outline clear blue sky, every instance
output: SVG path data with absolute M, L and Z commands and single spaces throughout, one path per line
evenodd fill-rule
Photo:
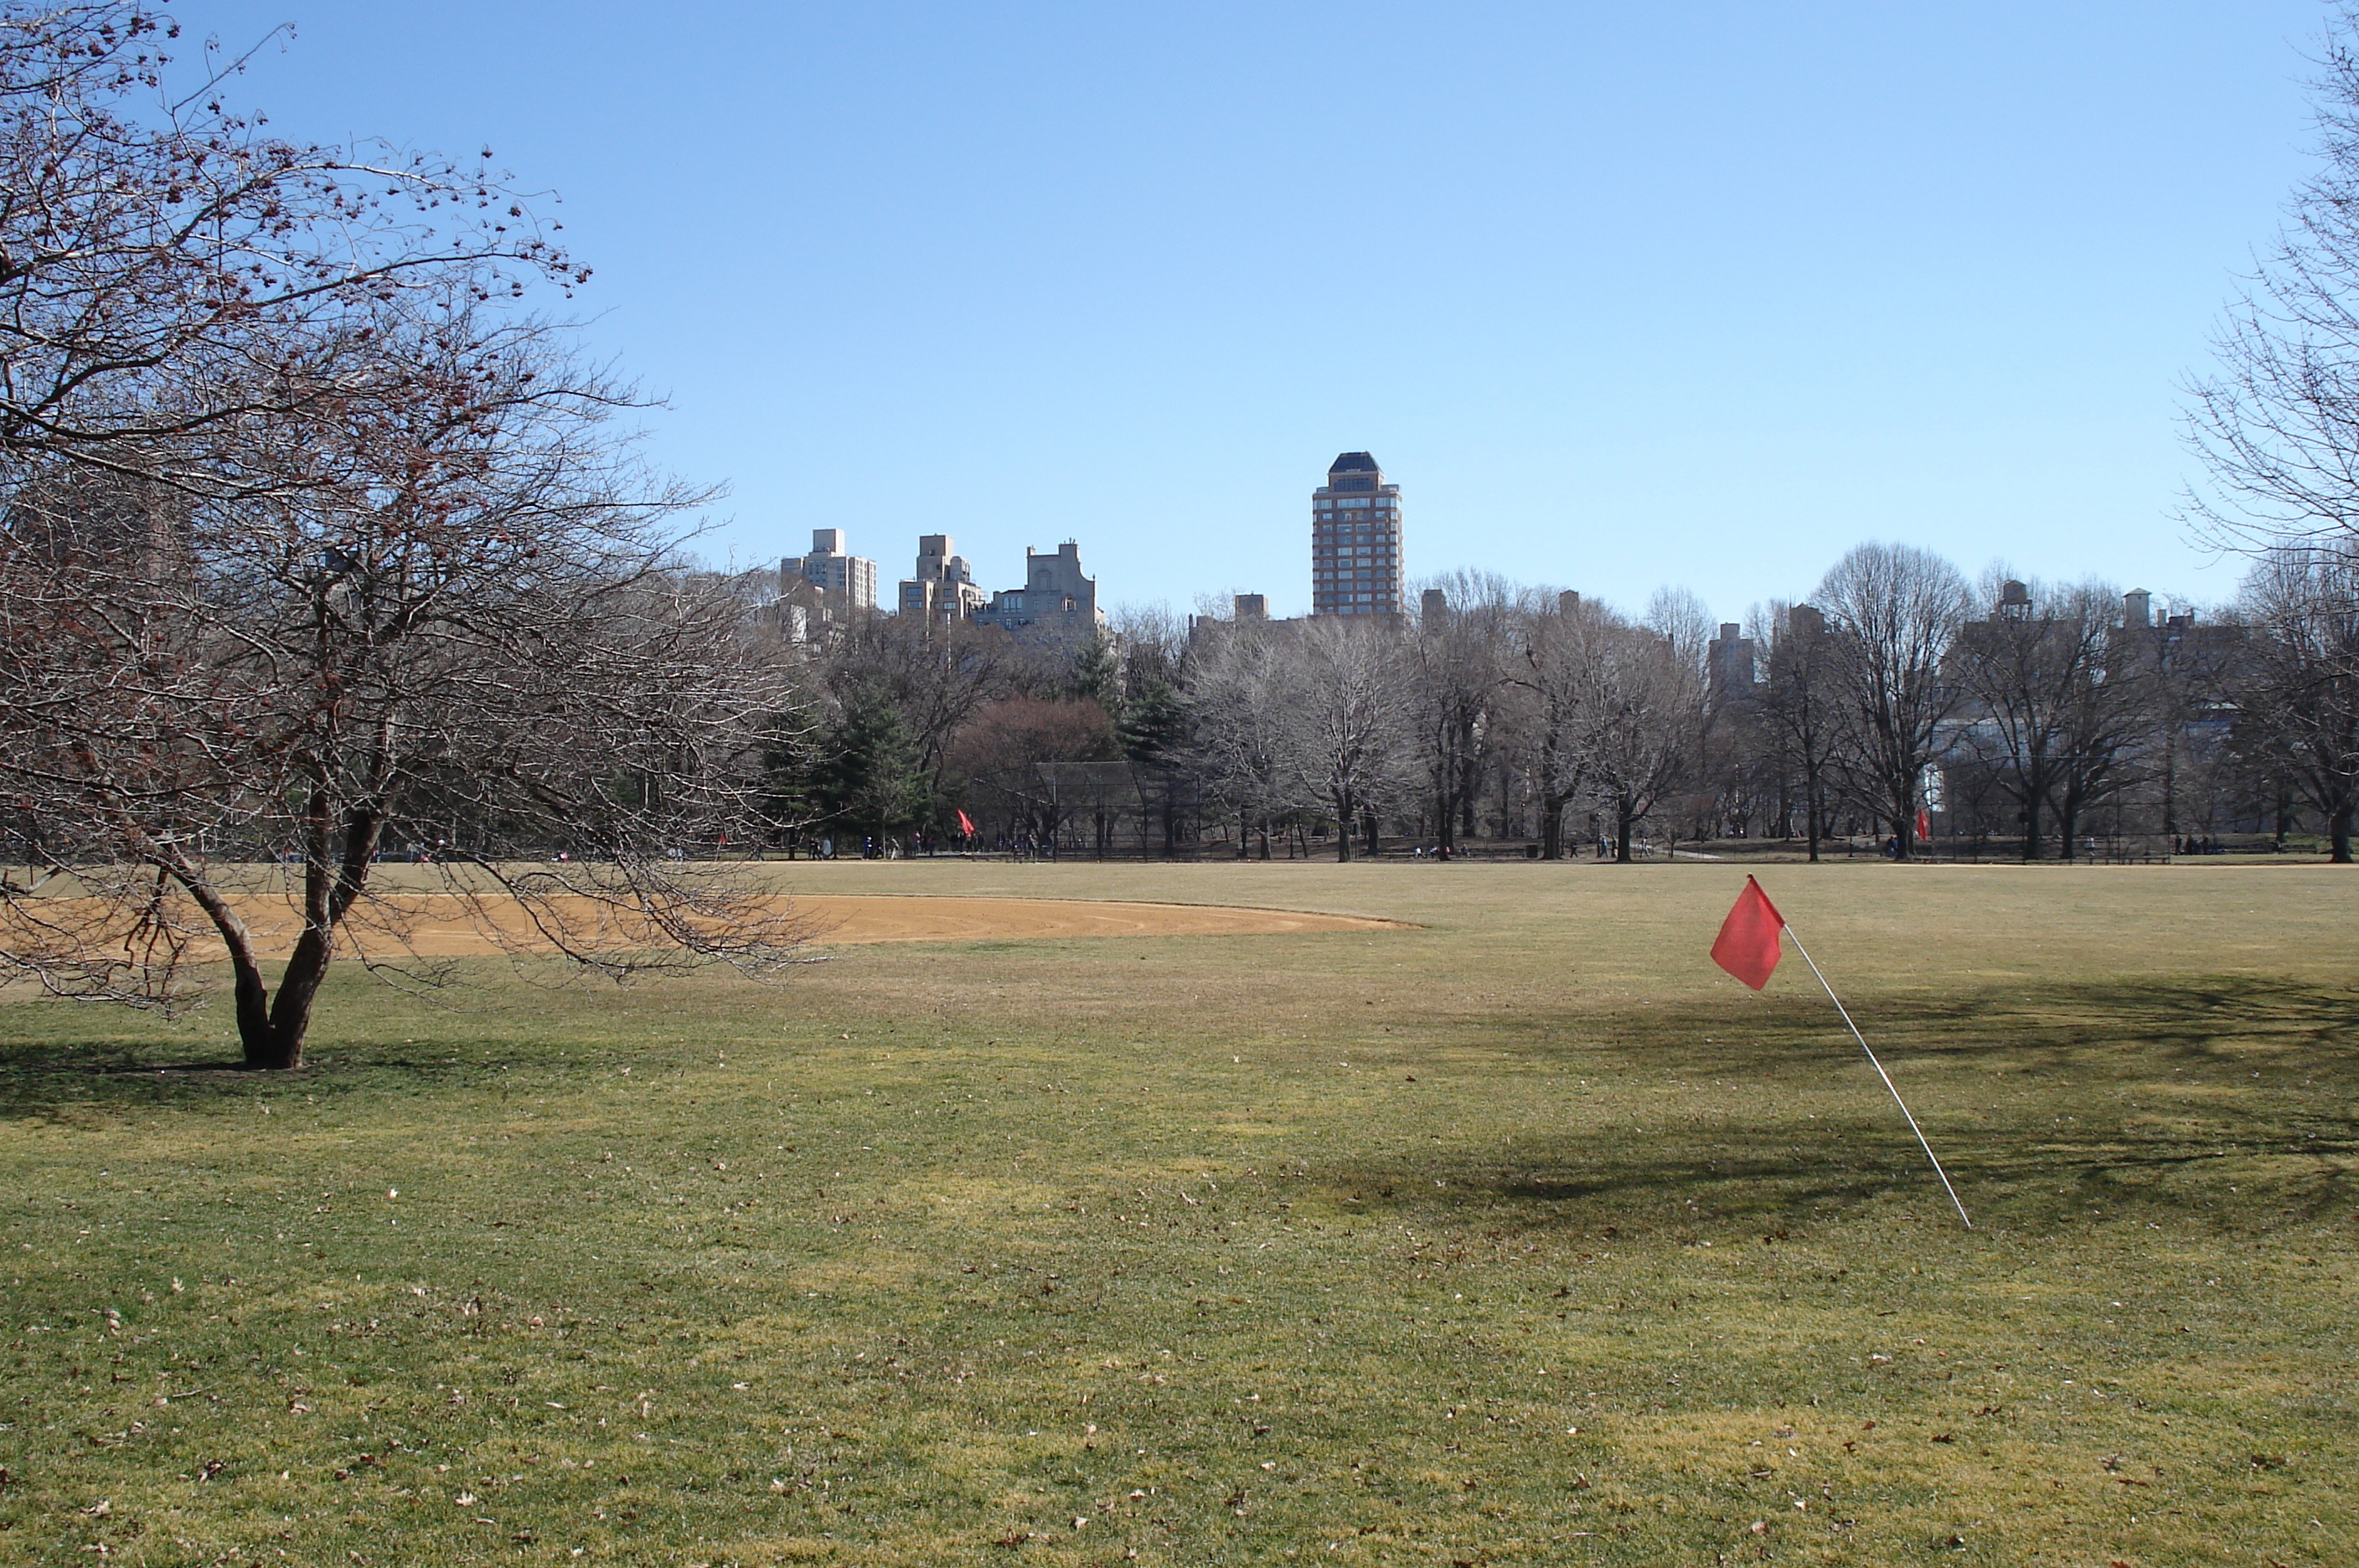
M 1074 537 L 1106 603 L 1191 605 L 1199 593 L 1266 591 L 1277 614 L 1308 607 L 1307 495 L 1339 450 L 1371 449 L 1405 492 L 1410 575 L 1473 567 L 1640 604 L 1658 583 L 1687 585 L 1724 618 L 1767 596 L 1801 596 L 1852 542 L 1879 536 L 2056 578 L 2091 573 L 2199 600 L 2224 596 L 2236 571 L 2190 546 L 2170 513 L 2190 465 L 2175 442 L 2176 385 L 2205 362 L 2210 325 L 2310 160 L 2302 54 L 2323 17 L 2313 0 L 1482 4 L 640 4 L 543 0 L 179 0 L 183 26 L 239 44 L 292 20 L 297 41 L 260 57 L 239 94 L 299 137 L 373 134 L 465 154 L 488 144 L 527 188 L 549 188 L 594 280 L 580 301 L 592 343 L 671 402 L 650 419 L 654 456 L 688 476 L 731 485 L 710 551 L 750 561 L 801 550 L 812 527 L 838 527 L 897 580 L 921 532 L 952 532 L 987 589 L 1020 583 L 1023 550 Z

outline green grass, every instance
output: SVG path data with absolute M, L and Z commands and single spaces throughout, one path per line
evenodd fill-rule
M 1961 1228 L 1879 1084 L 1794 962 L 1756 998 L 1703 959 L 1737 874 L 1707 866 L 1016 867 L 916 865 L 796 868 L 809 888 L 1145 897 L 1345 909 L 1419 922 L 1399 933 L 850 947 L 777 991 L 712 979 L 630 989 L 543 988 L 496 963 L 445 1007 L 338 978 L 301 1075 L 155 1071 L 231 1053 L 220 1013 L 181 1026 L 41 1004 L 0 1006 L 1 1562 L 60 1563 L 1896 1563 L 1934 1558 L 2089 1564 L 2348 1563 L 2353 1556 L 2353 1105 L 2359 1077 L 2359 877 L 2319 868 L 1772 868 L 1764 877 L 1864 1024 L 1951 1170 L 1978 1228 Z

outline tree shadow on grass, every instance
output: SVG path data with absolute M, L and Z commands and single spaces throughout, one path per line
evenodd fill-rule
M 482 984 L 437 988 L 394 985 L 355 964 L 339 964 L 326 982 L 301 1069 L 261 1072 L 245 1067 L 229 1027 L 227 998 L 215 991 L 177 1019 L 114 1006 L 15 996 L 0 1006 L 0 1123 L 16 1119 L 88 1120 L 157 1108 L 244 1107 L 256 1094 L 298 1093 L 321 1100 L 359 1095 L 429 1095 L 480 1086 L 512 1090 L 534 1077 L 566 1080 L 600 1068 L 582 1047 L 628 1049 L 628 1061 L 657 1066 L 668 1050 L 638 1037 L 645 1018 L 582 1010 L 577 973 L 555 964 L 481 959 Z M 576 1005 L 557 1007 L 549 999 L 562 994 Z
M 2348 1213 L 2359 1196 L 2359 1139 L 2346 1109 L 2359 1094 L 2359 987 L 2241 976 L 1992 989 L 1940 1000 L 1893 996 L 1875 1000 L 1869 1033 L 1978 1225 L 2202 1216 L 2243 1231 Z M 1331 1175 L 1364 1192 L 1414 1193 L 1421 1205 L 1474 1194 L 1541 1224 L 1733 1224 L 1772 1230 L 1799 1217 L 1832 1218 L 1897 1199 L 1923 1215 L 1949 1214 L 1951 1204 L 1891 1098 L 1829 1008 L 1776 997 L 1740 1016 L 1731 1007 L 1650 1008 L 1503 1020 L 1512 1051 L 1604 1065 L 1624 1094 L 1609 1126 L 1594 1125 L 1484 1152 L 1393 1164 L 1363 1161 Z M 1658 1092 L 1704 1082 L 1713 1090 L 1687 1097 Z
M 479 1085 L 514 1089 L 523 1074 L 584 1071 L 581 1062 L 555 1063 L 535 1048 L 474 1041 L 440 1045 L 430 1057 L 403 1046 L 344 1041 L 310 1052 L 304 1068 L 262 1072 L 224 1055 L 219 1039 L 177 1039 L 160 1025 L 142 1032 L 63 1031 L 42 1038 L 0 1038 L 0 1122 L 33 1121 L 85 1126 L 155 1110 L 246 1109 L 256 1095 L 296 1094 L 324 1100 L 342 1096 L 434 1094 Z
M 1887 1059 L 1927 1054 L 1951 1061 L 1962 1056 L 2015 1071 L 2085 1070 L 2100 1052 L 2131 1058 L 2131 1073 L 2235 1064 L 2256 1047 L 2310 1047 L 2336 1054 L 2346 1071 L 2359 1067 L 2359 985 L 2231 975 L 2181 981 L 2096 982 L 2028 988 L 2020 983 L 1951 993 L 1941 1000 L 1907 993 L 1878 996 L 1852 1005 L 1870 1044 Z M 1680 1051 L 1671 1065 L 1692 1073 L 1752 1064 L 1767 1068 L 1818 1054 L 1858 1060 L 1858 1049 L 1823 997 L 1790 994 L 1712 1006 L 1529 1015 L 1486 1022 L 1510 1045 L 1542 1051 L 1562 1040 L 1577 1041 L 1582 1050 L 1630 1052 L 1630 1064 L 1662 1069 L 1666 1049 Z

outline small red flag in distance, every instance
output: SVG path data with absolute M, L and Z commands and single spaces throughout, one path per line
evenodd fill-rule
M 1915 821 L 1915 838 L 1921 843 L 1929 843 L 1932 837 L 1932 831 L 1929 811 L 1920 806 L 1917 813 Z
M 976 830 L 971 819 L 961 808 L 955 811 L 962 833 L 969 838 L 975 835 Z
M 1752 988 L 1761 990 L 1773 974 L 1781 954 L 1780 938 L 1785 923 L 1780 914 L 1751 876 L 1728 915 L 1710 953 L 1715 964 Z

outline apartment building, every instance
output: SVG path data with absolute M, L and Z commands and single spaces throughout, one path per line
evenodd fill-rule
M 1312 493 L 1312 614 L 1317 615 L 1398 614 L 1403 606 L 1402 519 L 1399 486 L 1388 483 L 1370 452 L 1342 452 L 1328 471 L 1327 483 Z
M 913 578 L 898 583 L 898 613 L 923 617 L 930 623 L 972 619 L 989 604 L 989 596 L 973 582 L 968 561 L 955 553 L 951 535 L 920 536 Z
M 875 610 L 877 606 L 878 565 L 873 560 L 849 555 L 845 550 L 845 534 L 841 528 L 814 528 L 810 552 L 803 556 L 783 558 L 780 567 L 780 586 L 783 593 L 798 579 L 838 598 L 845 607 L 854 610 Z
M 1052 553 L 1035 552 L 1027 547 L 1025 587 L 996 592 L 972 617 L 978 625 L 1002 626 L 1023 640 L 1079 647 L 1106 631 L 1107 618 L 1098 605 L 1095 581 L 1082 574 L 1076 541 L 1067 540 Z

